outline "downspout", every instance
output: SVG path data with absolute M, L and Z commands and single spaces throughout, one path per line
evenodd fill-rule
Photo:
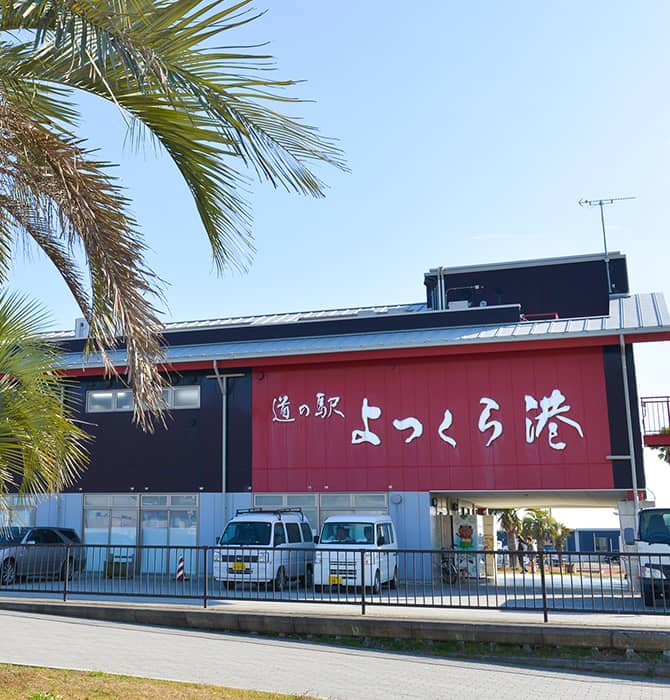
M 244 373 L 227 373 L 223 374 L 219 371 L 216 358 L 213 362 L 214 375 L 216 379 L 222 395 L 222 458 L 221 465 L 222 487 L 222 494 L 223 500 L 222 507 L 223 523 L 227 523 L 227 509 L 226 505 L 227 485 L 227 379 L 231 377 L 240 377 L 245 376 Z
M 633 439 L 633 431 L 630 400 L 629 389 L 629 383 L 625 347 L 624 334 L 620 333 L 619 338 L 622 372 L 624 387 L 624 395 L 630 459 L 633 494 L 634 515 L 636 522 L 638 517 L 639 507 L 639 503 L 637 479 L 637 469 L 635 451 Z

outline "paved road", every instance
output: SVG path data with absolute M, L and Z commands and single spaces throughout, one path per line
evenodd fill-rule
M 450 660 L 281 640 L 100 622 L 0 611 L 0 662 L 80 669 L 289 693 L 303 693 L 322 698 L 361 700 L 413 698 L 422 699 L 460 697 L 478 698 L 493 697 L 497 700 L 540 699 L 573 697 L 595 699 L 670 699 L 669 682 L 617 677 L 611 678 L 575 673 L 517 668 L 459 660 Z

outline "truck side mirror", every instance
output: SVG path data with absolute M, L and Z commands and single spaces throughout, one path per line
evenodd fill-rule
M 220 543 L 220 536 L 217 536 L 215 540 L 215 542 L 218 546 Z
M 382 535 L 380 535 L 377 540 L 377 546 L 384 546 L 386 543 L 385 537 Z
M 314 535 L 313 540 L 315 544 L 318 544 L 319 542 L 319 537 L 318 535 Z
M 634 545 L 635 541 L 633 528 L 629 527 L 624 528 L 623 534 L 624 544 L 629 545 Z

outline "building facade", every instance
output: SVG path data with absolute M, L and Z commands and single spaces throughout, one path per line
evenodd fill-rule
M 76 485 L 57 497 L 42 499 L 33 511 L 20 513 L 40 523 L 76 527 L 87 544 L 212 544 L 237 507 L 302 507 L 315 528 L 331 513 L 384 512 L 392 514 L 402 547 L 433 548 L 454 544 L 453 518 L 474 515 L 488 508 L 546 506 L 613 506 L 645 486 L 633 343 L 670 339 L 670 318 L 661 295 L 629 293 L 625 256 L 615 252 L 606 259 L 597 255 L 461 268 L 436 268 L 425 275 L 426 302 L 414 304 L 169 324 L 165 327 L 168 429 L 146 434 L 132 424 L 133 395 L 120 379 L 107 378 L 95 357 L 83 364 L 85 328 L 52 336 L 63 350 L 63 367 L 76 384 L 83 420 L 92 434 L 90 466 Z M 123 374 L 123 347 L 112 356 Z

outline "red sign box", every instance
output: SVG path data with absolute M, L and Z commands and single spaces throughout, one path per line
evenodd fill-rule
M 255 492 L 355 491 L 514 490 L 613 489 L 612 468 L 606 457 L 611 451 L 602 349 L 598 348 L 550 350 L 447 357 L 254 370 L 253 382 L 253 488 Z

